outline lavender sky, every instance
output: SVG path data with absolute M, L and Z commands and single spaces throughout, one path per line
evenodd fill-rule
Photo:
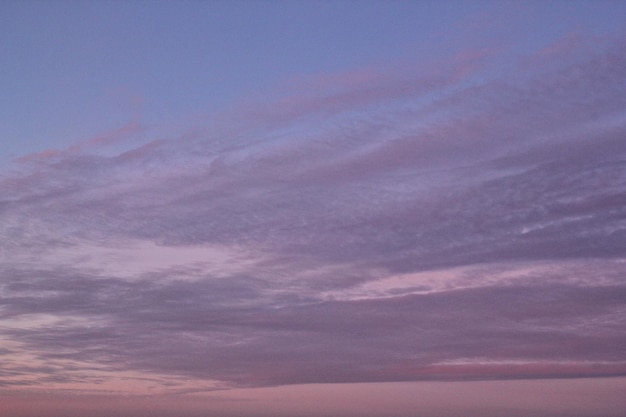
M 499 416 L 626 416 L 626 131 L 626 1 L 477 2 L 445 1 L 228 1 L 220 2 L 4 1 L 0 3 L 0 413 L 1 417 L 278 416 Z

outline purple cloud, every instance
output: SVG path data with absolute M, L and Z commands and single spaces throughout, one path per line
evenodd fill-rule
M 607 41 L 591 48 L 576 37 L 502 69 L 497 53 L 464 53 L 441 67 L 425 65 L 421 73 L 364 71 L 304 81 L 295 91 L 261 107 L 232 110 L 218 130 L 181 138 L 157 139 L 113 156 L 98 153 L 97 145 L 122 140 L 116 134 L 23 166 L 0 179 L 0 322 L 6 346 L 0 345 L 2 385 L 38 385 L 101 381 L 109 377 L 98 372 L 130 371 L 152 375 L 152 381 L 166 388 L 170 376 L 216 382 L 215 387 L 337 382 L 605 376 L 626 375 L 623 263 L 626 252 L 625 82 L 626 52 L 623 41 Z M 24 351 L 38 360 L 29 366 L 15 358 Z M 539 272 L 527 270 L 532 262 L 547 266 Z M 127 126 L 117 133 L 125 137 L 137 127 Z M 394 279 L 411 281 L 395 287 L 387 282 Z M 593 268 L 578 267 L 582 261 L 593 263 Z

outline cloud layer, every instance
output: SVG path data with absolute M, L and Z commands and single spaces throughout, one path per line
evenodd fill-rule
M 17 171 L 4 174 L 0 182 L 0 333 L 1 386 L 100 385 L 126 371 L 128 380 L 146 380 L 165 391 L 186 388 L 180 377 L 206 382 L 205 389 L 233 386 L 266 386 L 303 383 L 604 376 L 625 375 L 626 243 L 626 85 L 626 46 L 622 40 L 570 36 L 535 54 L 502 66 L 501 52 L 468 50 L 452 59 L 395 71 L 373 70 L 300 79 L 277 90 L 272 100 L 248 102 L 214 119 L 210 127 L 177 138 L 158 138 L 121 153 L 103 153 L 110 140 L 89 141 L 78 146 L 23 158 Z M 134 125 L 115 134 L 114 143 L 143 128 Z

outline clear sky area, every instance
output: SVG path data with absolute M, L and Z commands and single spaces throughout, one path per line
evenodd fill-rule
M 34 1 L 0 0 L 0 417 L 626 417 L 626 1 Z

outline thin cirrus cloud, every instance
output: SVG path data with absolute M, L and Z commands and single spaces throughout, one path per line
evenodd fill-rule
M 163 392 L 188 389 L 179 377 L 206 382 L 204 389 L 309 383 L 609 376 L 626 375 L 624 316 L 626 289 L 623 282 L 625 248 L 626 180 L 625 48 L 623 41 L 607 39 L 592 45 L 582 36 L 570 36 L 541 52 L 503 67 L 496 51 L 466 54 L 427 71 L 356 71 L 357 82 L 347 74 L 300 80 L 289 86 L 292 93 L 264 102 L 246 103 L 223 117 L 217 130 L 207 129 L 193 137 L 160 138 L 114 156 L 98 153 L 99 140 L 49 158 L 23 158 L 19 171 L 5 175 L 0 181 L 0 273 L 2 385 L 6 386 L 101 385 L 121 372 L 159 386 Z M 137 127 L 128 126 L 119 135 L 133 134 Z

